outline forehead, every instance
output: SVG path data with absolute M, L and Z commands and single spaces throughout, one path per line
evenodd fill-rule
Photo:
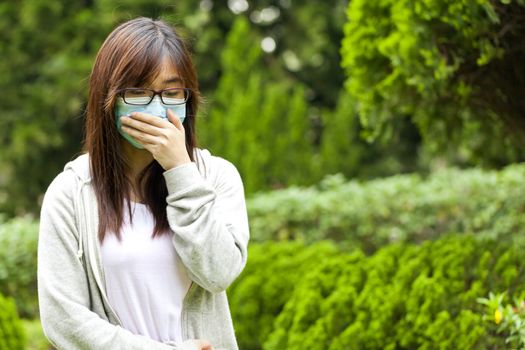
M 179 73 L 175 64 L 168 57 L 164 57 L 158 67 L 157 72 L 153 75 L 151 80 L 149 81 L 147 85 L 154 87 L 165 84 L 176 79 L 181 79 Z

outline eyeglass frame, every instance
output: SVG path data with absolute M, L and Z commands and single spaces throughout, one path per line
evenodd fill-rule
M 158 90 L 151 89 L 147 88 L 125 88 L 117 90 L 117 94 L 121 96 L 124 102 L 129 105 L 144 106 L 148 105 L 152 102 L 157 94 L 160 98 L 162 103 L 169 105 L 180 105 L 185 103 L 189 100 L 191 95 L 192 89 L 188 88 L 169 88 Z M 144 90 L 154 92 L 150 99 L 147 103 L 139 103 L 141 104 L 133 103 L 129 103 L 126 101 L 125 94 L 126 91 L 133 91 L 133 90 L 137 91 L 138 90 Z M 165 103 L 161 94 L 165 91 L 169 91 L 170 90 L 184 90 L 185 96 L 184 102 L 175 104 L 171 103 Z

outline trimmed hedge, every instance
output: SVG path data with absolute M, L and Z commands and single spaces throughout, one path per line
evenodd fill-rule
M 415 175 L 405 175 L 362 183 L 355 181 L 345 182 L 338 176 L 328 177 L 318 186 L 302 190 L 295 188 L 260 195 L 248 201 L 252 238 L 248 264 L 243 274 L 229 290 L 232 313 L 242 349 L 259 349 L 273 329 L 273 322 L 294 292 L 294 286 L 319 265 L 331 260 L 330 256 L 340 256 L 334 246 L 326 242 L 302 248 L 303 242 L 254 244 L 258 239 L 294 239 L 311 242 L 328 238 L 338 241 L 338 249 L 363 248 L 365 252 L 372 252 L 389 243 L 409 241 L 418 242 L 439 237 L 450 230 L 462 233 L 472 231 L 478 237 L 490 237 L 498 240 L 498 248 L 512 240 L 518 250 L 517 237 L 522 237 L 525 226 L 525 165 L 515 165 L 498 172 L 475 170 L 448 170 L 432 175 L 427 180 Z M 38 313 L 36 289 L 36 269 L 38 222 L 27 218 L 19 218 L 0 223 L 0 292 L 14 298 L 23 317 L 36 318 Z M 491 284 L 480 289 L 476 297 L 486 296 L 490 290 L 496 292 L 508 289 L 505 284 Z M 364 259 L 368 265 L 369 258 L 356 250 L 352 259 Z
M 28 318 L 35 318 L 38 314 L 37 281 L 37 258 L 38 236 L 38 221 L 32 219 L 28 217 L 20 217 L 4 222 L 0 222 L 0 293 L 14 298 L 21 317 Z
M 449 169 L 437 172 L 425 178 L 418 175 L 402 175 L 364 182 L 346 181 L 340 176 L 327 177 L 317 186 L 306 188 L 293 188 L 260 194 L 248 200 L 248 206 L 252 241 L 301 239 L 307 242 L 329 239 L 344 243 L 348 247 L 359 247 L 369 253 L 391 242 L 421 242 L 428 239 L 435 239 L 445 233 L 456 232 L 470 232 L 482 236 L 503 239 L 512 239 L 525 235 L 525 164 L 508 166 L 500 171 L 486 171 L 478 169 L 466 170 Z
M 273 324 L 273 330 L 263 346 L 264 350 L 283 349 L 293 350 L 298 349 L 324 350 L 339 349 L 505 349 L 505 337 L 498 336 L 491 325 L 483 321 L 484 306 L 476 302 L 478 297 L 487 295 L 490 290 L 505 290 L 511 295 L 520 291 L 525 281 L 525 254 L 523 250 L 507 244 L 491 240 L 479 240 L 470 235 L 457 235 L 426 242 L 421 245 L 407 244 L 394 244 L 381 249 L 369 257 L 359 252 L 343 254 L 319 260 L 317 266 L 302 276 L 291 297 Z M 284 276 L 281 283 L 289 285 Z M 263 298 L 260 294 L 255 294 L 253 298 Z M 252 263 L 258 256 L 252 256 Z
M 338 249 L 331 242 L 321 242 L 308 247 L 298 242 L 287 242 L 283 244 L 276 244 L 272 242 L 253 245 L 249 249 L 249 256 L 248 263 L 240 276 L 228 289 L 228 295 L 229 301 L 232 306 L 232 317 L 235 323 L 236 336 L 240 349 L 260 349 L 263 342 L 268 336 L 272 330 L 273 322 L 276 316 L 280 313 L 286 302 L 291 296 L 295 286 L 306 273 L 312 269 L 321 261 L 327 258 L 338 254 Z
M 525 281 L 525 250 L 509 243 L 462 234 L 450 235 L 418 245 L 410 243 L 398 243 L 387 246 L 368 256 L 358 250 L 349 253 L 340 251 L 330 242 L 319 242 L 306 246 L 298 242 L 270 242 L 250 245 L 248 265 L 228 291 L 232 315 L 240 348 L 245 350 L 308 349 L 503 349 L 507 335 L 498 333 L 495 324 L 484 321 L 485 307 L 477 302 L 478 298 L 488 295 L 489 291 L 506 291 L 510 296 L 519 294 Z
M 3 297 L 0 293 L 0 350 L 25 350 L 26 340 L 22 325 L 19 319 L 14 301 L 10 298 Z
M 466 170 L 445 170 L 424 178 L 418 175 L 403 175 L 365 182 L 346 181 L 340 176 L 327 177 L 317 186 L 306 188 L 292 188 L 260 194 L 247 200 L 252 241 L 299 239 L 309 243 L 325 239 L 335 240 L 342 248 L 360 248 L 367 252 L 372 252 L 382 246 L 392 242 L 418 242 L 436 238 L 447 232 L 473 232 L 478 235 L 502 239 L 514 239 L 525 235 L 525 165 L 512 165 L 500 171 Z M 25 318 L 34 318 L 38 313 L 36 290 L 36 272 L 38 221 L 27 218 L 16 218 L 6 222 L 0 222 L 0 293 L 14 297 L 21 316 Z

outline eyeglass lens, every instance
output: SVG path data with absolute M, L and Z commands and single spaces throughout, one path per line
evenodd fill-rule
M 126 89 L 123 94 L 124 102 L 129 104 L 146 105 L 150 103 L 156 93 L 152 90 L 144 89 Z M 188 92 L 184 89 L 169 89 L 161 91 L 161 99 L 164 104 L 181 104 L 187 101 L 188 96 Z

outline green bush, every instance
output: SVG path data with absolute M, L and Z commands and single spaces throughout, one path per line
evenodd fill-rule
M 525 159 L 525 152 L 521 142 L 525 128 L 523 117 L 523 103 L 525 47 L 521 44 L 525 29 L 521 24 L 525 10 L 525 0 L 442 0 L 422 1 L 400 0 L 354 0 L 349 2 L 341 51 L 342 64 L 347 74 L 346 89 L 357 102 L 363 126 L 368 129 L 371 138 L 390 133 L 400 122 L 408 117 L 417 125 L 425 141 L 436 153 L 457 152 L 461 149 L 463 157 L 475 164 L 483 163 L 498 166 Z M 510 126 L 518 137 L 512 138 L 503 126 Z
M 21 350 L 25 349 L 26 340 L 21 323 L 19 319 L 14 301 L 10 298 L 6 298 L 0 294 L 0 350 Z
M 25 318 L 35 318 L 38 314 L 37 281 L 37 257 L 38 235 L 38 222 L 28 217 L 20 217 L 4 222 L 0 222 L 0 293 L 14 298 L 21 316 Z
M 511 165 L 500 171 L 486 171 L 478 169 L 464 170 L 451 169 L 439 171 L 426 178 L 418 175 L 402 175 L 364 182 L 346 181 L 340 176 L 327 177 L 317 186 L 306 188 L 292 188 L 256 195 L 248 200 L 252 241 L 299 239 L 309 242 L 325 239 L 330 239 L 341 242 L 350 247 L 359 247 L 369 252 L 391 242 L 418 242 L 439 237 L 442 233 L 457 232 L 471 232 L 477 235 L 503 239 L 508 239 L 523 236 L 525 229 L 525 165 Z
M 250 246 L 248 264 L 241 275 L 228 290 L 229 301 L 232 306 L 232 316 L 240 349 L 247 350 L 261 349 L 261 345 L 272 330 L 274 320 L 281 311 L 284 305 L 291 295 L 296 285 L 302 277 L 306 273 L 321 261 L 333 255 L 337 254 L 338 250 L 334 245 L 328 242 L 320 242 L 307 247 L 298 242 L 285 242 L 278 244 L 269 242 Z
M 291 297 L 274 323 L 274 329 L 262 348 L 267 350 L 280 349 L 308 349 L 312 350 L 363 349 L 505 349 L 505 338 L 497 335 L 483 320 L 483 306 L 475 301 L 492 289 L 507 290 L 510 295 L 522 288 L 525 278 L 523 250 L 505 243 L 489 240 L 480 240 L 469 235 L 446 236 L 436 241 L 427 241 L 420 245 L 406 244 L 394 244 L 381 249 L 368 258 L 357 252 L 320 260 L 316 267 L 302 276 Z
M 506 293 L 501 293 L 495 294 L 491 292 L 488 298 L 479 298 L 478 302 L 486 306 L 486 310 L 487 314 L 483 318 L 490 322 L 493 326 L 497 326 L 497 332 L 506 335 L 506 341 L 514 349 L 525 350 L 525 292 L 514 298 L 513 304 L 508 304 L 507 302 Z
M 25 350 L 47 350 L 54 349 L 45 336 L 39 319 L 31 319 L 33 320 L 22 319 L 22 324 L 26 335 L 28 340 L 27 345 Z

